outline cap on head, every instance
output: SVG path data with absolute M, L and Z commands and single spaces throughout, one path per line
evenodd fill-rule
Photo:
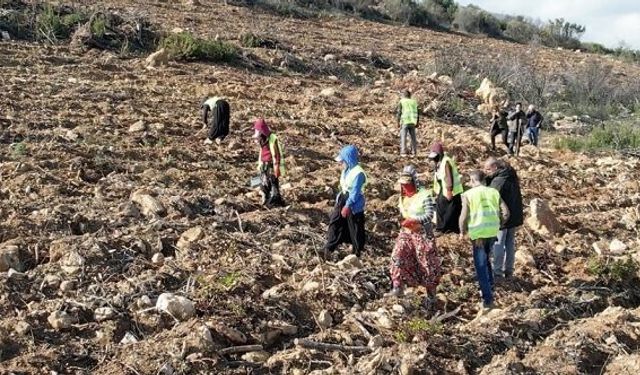
M 437 157 L 439 155 L 443 155 L 444 153 L 444 148 L 441 142 L 434 142 L 431 146 L 430 151 L 430 155 L 429 153 L 428 158 L 433 159 Z

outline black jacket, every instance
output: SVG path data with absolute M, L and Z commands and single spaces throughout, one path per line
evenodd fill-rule
M 523 224 L 523 206 L 519 180 L 515 170 L 509 166 L 498 170 L 494 176 L 488 178 L 488 185 L 498 190 L 502 199 L 508 207 L 510 214 L 508 221 L 501 226 L 501 229 L 511 228 L 519 226 Z
M 529 128 L 533 127 L 534 128 L 540 128 L 543 120 L 544 119 L 540 112 L 534 110 L 533 112 L 527 114 L 528 124 L 527 122 L 527 127 Z

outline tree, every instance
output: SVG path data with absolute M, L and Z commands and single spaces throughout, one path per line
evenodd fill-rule
M 544 44 L 555 47 L 576 48 L 580 48 L 580 39 L 586 30 L 585 26 L 574 23 L 570 23 L 563 18 L 559 18 L 554 20 L 550 20 L 543 28 L 543 35 L 545 40 Z

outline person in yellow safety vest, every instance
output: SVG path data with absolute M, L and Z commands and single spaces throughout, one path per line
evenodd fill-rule
M 258 168 L 261 173 L 261 192 L 263 197 L 262 204 L 269 207 L 276 206 L 284 206 L 286 202 L 281 198 L 279 179 L 285 172 L 285 165 L 282 145 L 275 133 L 270 130 L 264 119 L 259 119 L 254 122 L 254 128 L 255 132 L 253 137 L 260 147 L 260 151 L 258 159 Z
M 419 117 L 418 102 L 412 98 L 409 89 L 402 92 L 397 111 L 397 119 L 400 130 L 400 150 L 401 156 L 406 156 L 406 139 L 409 135 L 411 139 L 411 152 L 412 156 L 415 156 L 417 152 L 417 145 L 416 128 L 419 123 Z
M 391 258 L 390 272 L 392 283 L 391 296 L 400 296 L 406 286 L 415 286 L 422 285 L 427 289 L 427 295 L 424 302 L 427 309 L 435 308 L 435 294 L 442 272 L 440 258 L 437 251 L 436 243 L 432 228 L 432 223 L 435 212 L 435 204 L 431 191 L 420 185 L 415 167 L 409 165 L 404 168 L 399 180 L 401 193 L 399 200 L 399 209 L 402 217 L 401 228 Z
M 431 147 L 428 157 L 435 163 L 435 171 L 434 175 L 433 188 L 436 199 L 436 231 L 442 233 L 459 233 L 458 219 L 460 215 L 462 205 L 460 193 L 464 192 L 455 160 L 445 153 L 443 145 L 439 142 L 435 142 Z
M 342 148 L 335 160 L 341 163 L 343 168 L 340 179 L 340 191 L 337 196 L 335 205 L 330 217 L 326 243 L 324 247 L 323 256 L 325 260 L 329 258 L 331 253 L 342 243 L 350 243 L 354 254 L 359 257 L 364 248 L 366 238 L 365 227 L 365 202 L 364 191 L 367 184 L 367 176 L 364 170 L 359 164 L 357 148 L 353 145 L 348 145 Z
M 470 184 L 472 188 L 463 193 L 463 206 L 459 221 L 461 239 L 468 235 L 471 241 L 476 275 L 482 294 L 483 308 L 490 309 L 494 307 L 493 290 L 494 280 L 490 255 L 497 237 L 501 224 L 508 220 L 510 213 L 506 204 L 501 198 L 497 189 L 485 186 L 485 173 L 479 170 L 475 170 L 470 173 Z

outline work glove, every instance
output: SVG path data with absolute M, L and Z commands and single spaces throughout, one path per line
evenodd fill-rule
M 351 209 L 349 207 L 345 206 L 346 207 L 343 207 L 341 211 L 341 215 L 343 218 L 347 218 L 351 213 Z

